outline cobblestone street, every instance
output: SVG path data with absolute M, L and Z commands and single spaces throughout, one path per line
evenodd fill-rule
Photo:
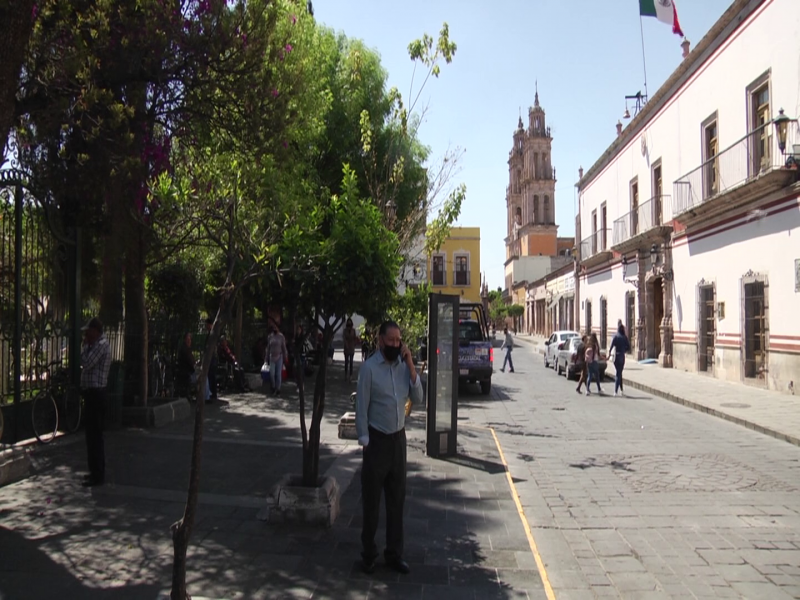
M 348 407 L 348 392 L 337 363 L 332 371 L 321 470 L 346 464 L 341 515 L 331 530 L 269 525 L 255 519 L 267 491 L 283 474 L 300 469 L 299 435 L 292 392 L 279 400 L 255 394 L 229 398 L 209 410 L 200 515 L 190 549 L 189 590 L 208 598 L 546 598 L 747 598 L 800 598 L 800 448 L 726 421 L 631 389 L 625 398 L 576 395 L 573 384 L 545 369 L 531 345 L 515 350 L 516 373 L 496 373 L 492 394 L 487 398 L 471 387 L 462 391 L 459 417 L 460 455 L 447 461 L 424 456 L 424 418 L 418 410 L 409 424 L 409 488 L 406 506 L 406 557 L 413 571 L 406 578 L 382 567 L 369 577 L 359 570 L 360 496 L 358 451 L 351 442 L 336 438 L 336 420 Z M 181 515 L 188 459 L 190 423 L 184 421 L 159 430 L 109 432 L 109 485 L 88 491 L 78 486 L 84 451 L 80 436 L 66 437 L 45 450 L 34 448 L 35 473 L 26 480 L 0 489 L 0 596 L 5 600 L 48 598 L 154 598 L 168 588 L 171 564 L 169 525 Z M 493 432 L 510 470 L 512 489 Z M 524 510 L 524 521 L 518 513 L 515 494 Z

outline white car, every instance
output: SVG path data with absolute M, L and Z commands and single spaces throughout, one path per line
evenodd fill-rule
M 551 367 L 556 368 L 558 354 L 560 345 L 567 340 L 574 337 L 580 337 L 580 334 L 576 331 L 565 330 L 554 332 L 546 342 L 545 340 L 544 363 L 545 368 Z

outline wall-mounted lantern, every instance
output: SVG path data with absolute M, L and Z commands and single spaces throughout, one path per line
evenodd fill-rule
M 774 123 L 778 139 L 778 145 L 782 154 L 785 154 L 786 147 L 787 143 L 788 125 L 791 120 L 788 116 L 785 115 L 783 107 L 779 111 L 779 115 L 774 119 Z

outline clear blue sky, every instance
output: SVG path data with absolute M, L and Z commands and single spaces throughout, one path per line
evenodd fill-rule
M 382 0 L 313 0 L 316 20 L 352 38 L 358 38 L 379 52 L 389 76 L 388 86 L 396 86 L 407 98 L 413 69 L 406 45 L 426 32 L 436 38 L 442 22 L 447 21 L 458 48 L 453 64 L 443 66 L 439 80 L 430 79 L 420 103 L 429 107 L 419 136 L 438 158 L 451 146 L 466 149 L 457 181 L 467 183 L 467 195 L 458 225 L 481 227 L 481 265 L 491 289 L 503 285 L 506 223 L 505 189 L 508 182 L 507 159 L 521 106 L 526 125 L 527 107 L 533 104 L 535 83 L 538 79 L 539 96 L 554 138 L 552 160 L 557 171 L 556 218 L 561 236 L 574 236 L 577 167 L 589 168 L 615 138 L 615 126 L 625 110 L 625 97 L 644 89 L 638 0 L 504 0 L 492 3 L 481 0 L 407 0 L 401 3 Z M 648 90 L 651 96 L 681 61 L 680 38 L 656 18 L 643 18 Z M 733 0 L 676 0 L 682 29 L 694 47 Z

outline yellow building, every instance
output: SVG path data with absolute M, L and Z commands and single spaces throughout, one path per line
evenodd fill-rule
M 428 262 L 429 281 L 434 292 L 445 294 L 460 295 L 463 302 L 480 302 L 481 280 L 480 249 L 480 227 L 453 227 L 448 238 L 444 243 L 439 251 L 430 256 Z

